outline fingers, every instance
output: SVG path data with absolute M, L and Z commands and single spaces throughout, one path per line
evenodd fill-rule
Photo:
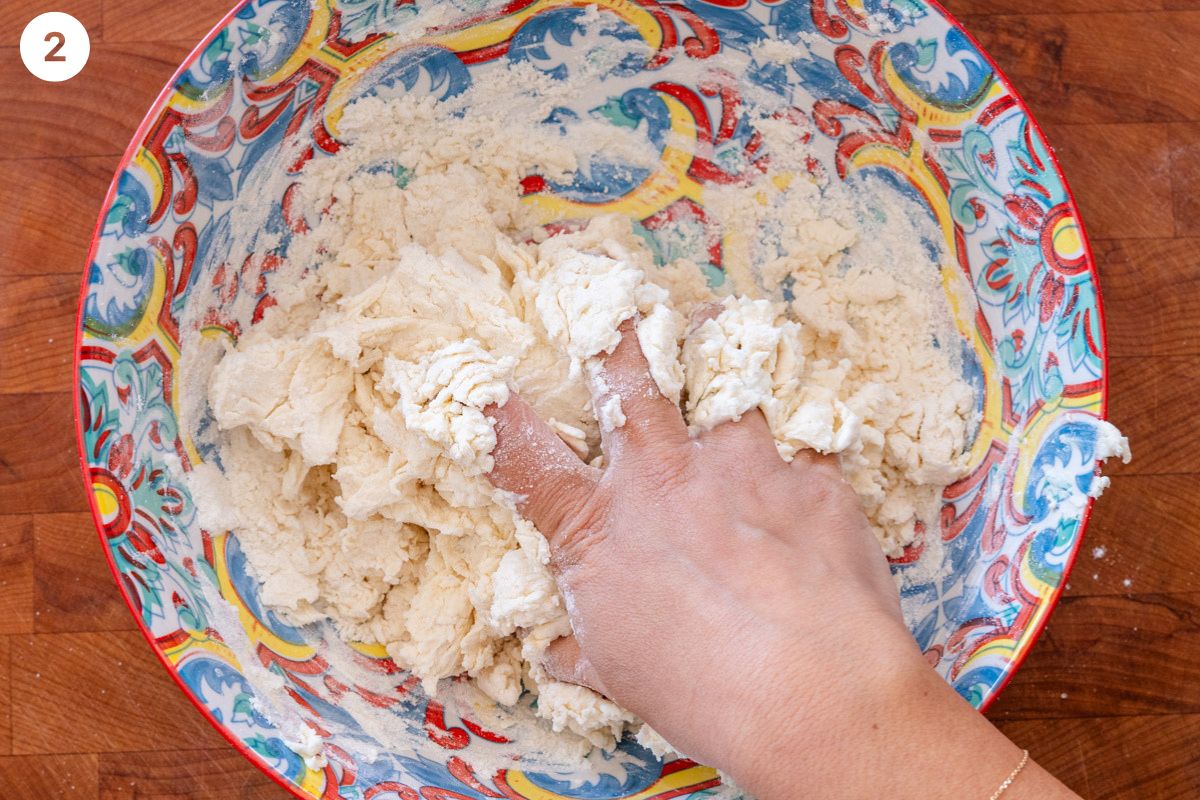
M 774 439 L 765 416 L 760 408 L 755 407 L 743 414 L 740 420 L 731 424 L 731 428 L 737 431 L 739 435 L 759 442 L 768 441 L 773 445 Z
M 729 421 L 721 424 L 701 436 L 702 443 L 731 451 L 744 458 L 762 460 L 767 459 L 782 460 L 775 445 L 774 437 L 761 409 L 755 407 L 744 413 L 738 421 Z
M 586 687 L 601 694 L 606 694 L 602 684 L 587 658 L 583 654 L 575 637 L 568 636 L 557 639 L 549 645 L 543 660 L 543 665 L 548 673 L 556 680 Z
M 860 499 L 842 471 L 839 458 L 835 455 L 818 453 L 811 450 L 802 450 L 797 452 L 785 472 L 788 476 L 788 482 L 794 486 L 793 496 L 804 506 L 810 509 L 822 507 L 836 520 L 848 525 L 861 523 L 861 527 L 870 533 Z M 873 543 L 875 537 L 869 537 Z
M 635 320 L 631 318 L 620 324 L 621 339 L 614 351 L 605 358 L 593 378 L 593 400 L 601 425 L 606 457 L 611 463 L 623 449 L 684 443 L 688 440 L 687 429 L 678 406 L 662 394 L 650 372 L 650 368 L 636 335 Z
M 739 420 L 726 422 L 717 426 L 700 438 L 703 440 L 731 450 L 750 458 L 768 459 L 772 457 L 779 458 L 771 430 L 763 412 L 757 407 L 745 412 Z M 721 303 L 705 303 L 695 307 L 690 314 L 688 333 L 694 332 L 707 321 L 716 318 L 723 310 Z
M 720 315 L 723 307 L 720 303 L 712 302 L 699 304 L 691 311 L 688 329 L 689 333 L 693 332 L 700 327 L 703 323 Z
M 744 413 L 739 420 L 722 423 L 701 436 L 701 441 L 730 450 L 749 458 L 767 458 L 772 451 L 778 458 L 774 445 L 774 439 L 764 414 L 757 406 Z M 698 330 L 704 323 L 717 317 L 723 310 L 721 303 L 705 303 L 695 307 L 691 312 L 688 329 L 690 335 Z
M 563 520 L 583 506 L 591 495 L 599 478 L 599 471 L 584 464 L 530 406 L 514 393 L 503 407 L 489 406 L 484 413 L 492 420 L 497 442 L 493 450 L 494 466 L 488 477 L 497 488 L 522 496 L 517 508 L 552 542 L 555 533 Z
M 833 476 L 842 477 L 842 472 L 839 457 L 835 454 L 823 454 L 811 449 L 801 449 L 796 452 L 790 464 L 792 470 L 802 474 L 809 473 L 815 469 Z

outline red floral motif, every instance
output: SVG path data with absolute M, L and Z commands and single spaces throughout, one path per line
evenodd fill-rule
M 192 146 L 204 151 L 221 152 L 231 146 L 235 139 L 233 122 L 227 115 L 234 98 L 233 84 L 227 84 L 209 106 L 194 114 L 182 112 L 172 106 L 166 107 L 142 139 L 142 150 L 156 163 L 162 178 L 162 190 L 157 204 L 151 213 L 147 223 L 152 225 L 161 220 L 170 202 L 177 216 L 184 217 L 194 209 L 196 197 L 196 183 L 194 173 L 186 158 L 176 154 L 167 154 L 165 147 L 170 134 L 177 128 L 181 128 Z M 174 190 L 174 170 L 179 170 L 182 187 L 177 195 Z M 200 132 L 215 124 L 217 132 L 207 135 Z
M 417 790 L 395 781 L 384 781 L 364 791 L 364 800 L 421 800 Z M 389 798 L 385 795 L 395 795 Z

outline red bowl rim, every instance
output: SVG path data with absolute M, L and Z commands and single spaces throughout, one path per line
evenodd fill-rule
M 1096 311 L 1100 330 L 1102 367 L 1100 419 L 1107 419 L 1109 395 L 1109 358 L 1107 326 L 1098 271 L 1093 251 L 1075 198 L 1052 145 L 1024 99 L 1016 90 L 1011 80 L 973 34 L 938 0 L 923 0 L 935 10 L 942 14 L 950 24 L 964 34 L 977 52 L 981 54 L 1046 146 L 1052 166 L 1066 193 L 1068 206 L 1077 223 L 1096 296 Z M 1006 673 L 979 708 L 981 713 L 990 708 L 1026 660 L 1058 604 L 1080 552 L 1095 503 L 1095 497 L 1089 497 L 1080 519 L 1080 524 L 1072 552 L 1068 556 L 1058 584 L 1050 595 L 1046 611 L 1031 628 L 1023 632 L 1024 647 L 1010 662 Z
M 197 61 L 208 46 L 252 0 L 239 0 L 194 47 L 161 90 L 135 132 L 121 158 L 105 196 L 93 234 L 83 275 L 77 309 L 73 361 L 75 397 L 73 416 L 81 472 L 90 510 L 108 565 L 122 597 L 143 636 L 164 668 L 196 709 L 233 747 L 277 784 L 301 800 L 312 800 L 312 796 L 285 778 L 221 723 L 196 697 L 157 643 L 126 591 L 116 564 L 103 538 L 103 522 L 94 493 L 90 488 L 90 473 L 82 427 L 79 377 L 82 364 L 83 322 L 92 264 L 100 245 L 106 216 L 117 191 L 119 179 L 132 161 L 144 138 L 171 96 L 180 77 Z M 935 11 L 941 14 L 951 26 L 962 32 L 980 54 L 1046 145 L 1052 165 L 1066 192 L 1068 206 L 1077 223 L 1096 293 L 1097 315 L 1100 326 L 1103 371 L 1100 418 L 1107 419 L 1109 385 L 1108 335 L 1096 261 L 1077 204 L 1053 148 L 1023 97 L 1019 94 L 1006 74 L 979 42 L 939 0 L 923 0 Z M 1006 673 L 980 707 L 981 714 L 991 706 L 1024 663 L 1058 603 L 1079 554 L 1095 501 L 1089 497 L 1082 515 L 1073 551 L 1069 554 L 1058 585 L 1049 597 L 1049 607 L 1032 628 L 1023 633 L 1024 646 L 1009 664 Z
M 176 668 L 159 646 L 125 588 L 115 561 L 104 539 L 102 516 L 99 511 L 95 494 L 91 489 L 90 472 L 82 426 L 81 409 L 82 400 L 79 379 L 81 369 L 85 306 L 91 277 L 91 267 L 100 245 L 106 216 L 116 194 L 120 178 L 132 161 L 146 135 L 169 100 L 180 77 L 196 62 L 211 43 L 252 0 L 239 0 L 198 43 L 181 63 L 159 93 L 133 135 L 119 162 L 106 194 L 94 229 L 82 279 L 76 318 L 73 369 L 75 395 L 74 424 L 82 477 L 92 518 L 110 570 L 122 597 L 143 636 L 159 661 L 186 697 L 207 721 L 240 753 L 278 785 L 300 800 L 312 800 L 312 795 L 301 791 L 294 783 L 283 776 L 220 722 L 183 681 Z

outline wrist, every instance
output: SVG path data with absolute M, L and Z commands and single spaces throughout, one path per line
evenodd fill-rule
M 770 703 L 745 720 L 734 739 L 730 763 L 722 765 L 738 783 L 763 800 L 791 800 L 799 795 L 806 798 L 869 797 L 987 798 L 1020 757 L 1020 751 L 964 701 L 930 668 L 905 630 L 903 643 L 882 635 L 874 639 L 869 653 L 845 659 L 832 667 L 785 679 Z
M 772 690 L 750 693 L 751 702 L 736 703 L 734 719 L 726 730 L 723 758 L 714 759 L 715 764 L 762 800 L 798 797 L 817 798 L 825 795 L 809 793 L 809 782 L 837 781 L 839 772 L 867 762 L 892 732 L 901 728 L 914 691 L 927 692 L 930 678 L 938 680 L 905 627 L 893 619 L 841 619 L 836 638 L 828 642 L 800 641 L 769 649 L 774 654 L 763 661 Z

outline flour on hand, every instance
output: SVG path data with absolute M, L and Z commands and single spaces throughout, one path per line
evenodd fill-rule
M 517 137 L 499 136 L 512 117 L 467 108 L 449 127 L 432 100 L 370 97 L 346 108 L 338 127 L 349 143 L 336 156 L 311 162 L 302 173 L 297 197 L 311 228 L 292 239 L 275 304 L 223 354 L 208 380 L 208 403 L 220 437 L 220 463 L 198 464 L 192 480 L 204 526 L 234 529 L 270 607 L 297 625 L 332 618 L 345 639 L 378 643 L 433 694 L 447 678 L 465 675 L 494 702 L 513 706 L 525 691 L 537 694 L 536 712 L 552 729 L 608 749 L 628 730 L 658 753 L 668 746 L 629 712 L 586 688 L 553 680 L 540 665 L 547 646 L 572 628 L 550 571 L 547 541 L 487 479 L 496 439 L 487 413 L 517 391 L 583 460 L 599 464 L 601 434 L 626 424 L 625 412 L 598 365 L 620 342 L 619 325 L 631 319 L 655 383 L 697 433 L 761 408 L 785 460 L 804 449 L 838 454 L 885 551 L 896 556 L 924 525 L 936 525 L 940 491 L 962 472 L 972 396 L 948 353 L 934 346 L 935 289 L 891 276 L 898 260 L 912 274 L 934 270 L 922 246 L 878 252 L 854 233 L 852 212 L 824 213 L 819 188 L 806 178 L 719 189 L 710 200 L 713 216 L 745 231 L 774 230 L 773 257 L 764 261 L 731 236 L 725 286 L 711 289 L 699 267 L 683 258 L 659 267 L 629 219 L 605 215 L 578 229 L 546 236 L 536 207 L 519 201 L 519 181 L 532 172 L 561 179 L 579 167 L 580 150 L 633 147 L 623 140 L 579 142 L 548 128 Z

